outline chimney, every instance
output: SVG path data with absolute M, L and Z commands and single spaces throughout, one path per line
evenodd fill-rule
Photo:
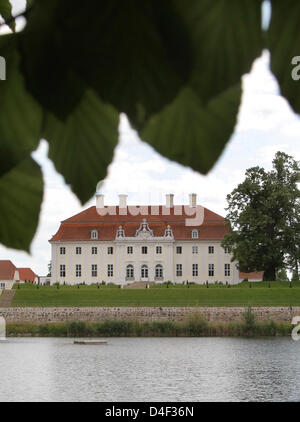
M 189 194 L 189 206 L 192 207 L 196 207 L 197 205 L 197 194 L 193 193 Z
M 104 208 L 104 195 L 102 194 L 98 194 L 97 192 L 96 197 L 96 208 L 99 209 Z
M 120 194 L 119 197 L 119 207 L 122 208 L 126 208 L 127 206 L 127 195 L 123 194 Z
M 174 207 L 174 203 L 173 201 L 174 195 L 172 194 L 166 194 L 166 208 L 172 208 Z

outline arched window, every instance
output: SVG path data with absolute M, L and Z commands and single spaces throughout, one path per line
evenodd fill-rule
M 142 264 L 141 271 L 141 278 L 148 278 L 148 266 L 144 264 L 143 266 Z
M 129 264 L 128 266 L 127 264 L 126 271 L 126 277 L 129 278 L 133 278 L 134 276 L 134 269 L 133 265 Z
M 98 231 L 96 230 L 92 230 L 91 233 L 91 239 L 98 239 Z
M 161 264 L 157 264 L 155 268 L 155 277 L 158 278 L 163 278 L 163 266 Z
M 198 239 L 198 230 L 194 229 L 193 231 L 192 229 L 192 238 L 194 239 Z

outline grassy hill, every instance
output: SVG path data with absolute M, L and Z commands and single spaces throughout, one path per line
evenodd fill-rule
M 72 306 L 76 307 L 85 306 L 106 306 L 110 307 L 133 306 L 249 306 L 300 306 L 300 283 L 293 283 L 292 288 L 285 282 L 272 282 L 252 283 L 245 282 L 229 287 L 222 285 L 212 285 L 208 287 L 201 285 L 190 285 L 189 289 L 186 285 L 171 285 L 167 289 L 166 285 L 154 286 L 149 289 L 121 289 L 116 286 L 100 286 L 98 289 L 96 285 L 88 286 L 80 285 L 80 289 L 76 286 L 60 286 L 58 290 L 56 286 L 35 286 L 27 284 L 18 286 L 13 300 L 12 306 L 46 306 Z

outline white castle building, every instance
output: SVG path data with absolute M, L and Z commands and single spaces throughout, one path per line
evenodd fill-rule
M 50 241 L 52 249 L 52 264 L 51 283 L 77 284 L 85 282 L 86 284 L 106 282 L 124 285 L 130 283 L 141 281 L 160 283 L 167 281 L 178 283 L 189 282 L 201 283 L 221 281 L 234 284 L 239 282 L 239 272 L 235 262 L 231 262 L 231 256 L 228 250 L 222 248 L 221 242 L 228 229 L 224 218 L 196 203 L 196 194 L 190 194 L 189 205 L 181 206 L 173 204 L 173 194 L 166 195 L 166 204 L 159 206 L 127 206 L 127 195 L 119 195 L 119 206 L 104 206 L 104 195 L 96 194 L 96 205 L 62 222 L 59 229 Z

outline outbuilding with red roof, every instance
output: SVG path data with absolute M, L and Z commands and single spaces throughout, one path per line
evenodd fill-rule
M 10 260 L 0 260 L 0 289 L 11 289 L 14 283 L 19 281 L 20 280 L 19 273 L 18 269 L 15 266 Z
M 37 283 L 38 283 L 39 278 L 38 278 L 37 274 L 34 273 L 31 268 L 18 268 L 20 280 L 20 282 Z

